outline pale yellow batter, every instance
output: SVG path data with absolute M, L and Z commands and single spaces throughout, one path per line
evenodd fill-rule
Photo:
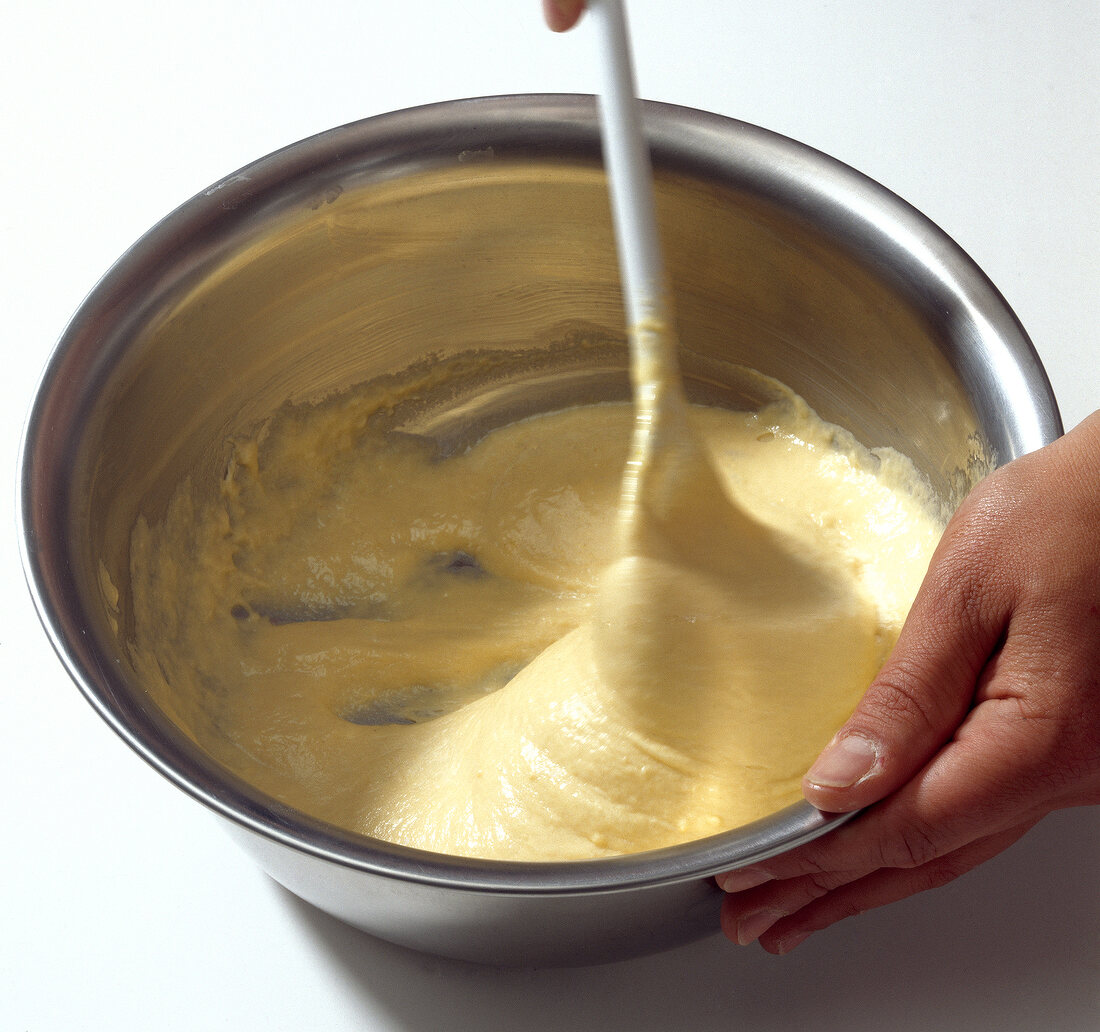
M 623 555 L 616 520 L 633 415 L 627 404 L 585 406 L 527 419 L 494 431 L 461 453 L 441 458 L 432 442 L 375 426 L 370 392 L 283 412 L 237 448 L 218 503 L 198 510 L 184 484 L 162 523 L 135 527 L 131 562 L 137 621 L 134 655 L 161 707 L 224 764 L 288 804 L 341 826 L 406 845 L 455 854 L 530 860 L 584 858 L 658 847 L 717 832 L 770 813 L 798 798 L 800 776 L 854 705 L 892 646 L 943 526 L 911 466 L 894 452 L 868 452 L 794 398 L 752 414 L 695 408 L 692 420 L 732 498 L 727 534 L 711 518 L 695 522 L 705 533 L 656 539 Z M 700 515 L 689 496 L 679 503 L 688 522 Z

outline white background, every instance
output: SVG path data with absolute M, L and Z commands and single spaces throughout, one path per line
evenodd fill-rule
M 0 865 L 0 1030 L 556 1029 L 659 1030 L 1034 1030 L 1095 1032 L 1100 1026 L 1100 816 L 1096 809 L 1055 814 L 999 859 L 944 889 L 844 923 L 781 959 L 715 939 L 656 957 L 588 970 L 501 971 L 442 961 L 374 941 L 300 904 L 259 872 L 206 812 L 146 768 L 95 716 L 56 661 L 33 614 L 18 562 L 9 488 L 4 490 L 0 550 L 0 775 L 4 787 Z M 295 139 L 362 117 L 425 102 L 502 92 L 594 92 L 592 40 L 583 29 L 559 38 L 543 29 L 536 0 L 364 0 L 306 4 L 275 0 L 64 3 L 8 4 L 0 37 L 0 297 L 2 301 L 2 480 L 13 486 L 18 436 L 40 369 L 69 316 L 98 277 L 133 240 L 179 203 L 236 168 Z M 1093 0 L 777 0 L 756 4 L 722 0 L 633 0 L 631 12 L 642 95 L 733 115 L 807 142 L 873 176 L 924 211 L 975 257 L 1020 315 L 1048 369 L 1068 428 L 1100 404 L 1100 346 L 1097 341 L 1100 9 Z

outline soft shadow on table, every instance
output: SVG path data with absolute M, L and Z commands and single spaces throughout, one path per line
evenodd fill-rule
M 947 887 L 853 919 L 817 935 L 786 958 L 771 957 L 757 947 L 739 948 L 718 937 L 654 957 L 584 969 L 496 969 L 436 958 L 385 943 L 345 926 L 280 889 L 294 917 L 362 996 L 365 1010 L 390 1013 L 394 1028 L 416 1030 L 522 1029 L 528 1032 L 565 1029 L 645 1030 L 826 1030 L 903 1032 L 939 1028 L 960 1032 L 1025 1028 L 1063 1032 L 1094 1032 L 1100 1025 L 1100 885 L 1095 872 L 1100 849 L 1100 809 L 1054 814 L 1003 855 Z

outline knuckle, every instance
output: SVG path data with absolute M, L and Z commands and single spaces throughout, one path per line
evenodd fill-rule
M 1005 558 L 1000 552 L 998 544 L 1004 536 L 992 525 L 1005 517 L 1004 511 L 996 511 L 996 518 L 971 519 L 953 534 L 945 534 L 945 547 L 939 551 L 927 574 L 924 592 L 929 617 L 923 632 L 935 646 L 956 648 L 969 642 L 976 643 L 985 639 L 990 627 L 999 623 L 999 615 L 1007 611 L 1018 594 L 1019 562 Z
M 881 723 L 893 725 L 901 722 L 923 732 L 934 731 L 942 724 L 936 702 L 938 694 L 934 686 L 927 682 L 925 669 L 919 659 L 901 657 L 894 662 L 889 670 L 884 670 L 874 684 L 874 692 L 865 698 L 865 706 Z
M 817 899 L 850 881 L 852 876 L 845 872 L 822 872 L 804 876 L 804 892 L 809 899 Z
M 881 861 L 883 867 L 910 869 L 920 867 L 936 859 L 941 851 L 936 837 L 933 832 L 919 821 L 911 818 L 905 823 L 897 827 L 891 835 L 881 842 Z
M 787 868 L 778 875 L 782 878 L 824 878 L 832 868 L 831 862 L 827 850 L 817 842 L 812 842 L 795 852 L 779 857 L 780 861 L 787 860 Z
M 956 536 L 963 552 L 976 548 L 984 554 L 1007 547 L 1007 543 L 1014 540 L 1016 529 L 1022 521 L 1028 522 L 1029 512 L 1034 505 L 1033 492 L 1017 466 L 1002 467 L 980 481 L 964 500 L 949 525 L 953 540 Z

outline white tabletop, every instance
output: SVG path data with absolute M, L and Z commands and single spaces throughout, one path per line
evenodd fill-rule
M 1095 808 L 1054 815 L 1002 856 L 948 887 L 843 923 L 781 959 L 715 939 L 659 956 L 587 970 L 494 970 L 438 960 L 372 940 L 301 904 L 260 873 L 205 811 L 146 767 L 96 718 L 55 659 L 33 613 L 18 562 L 9 488 L 1 493 L 5 531 L 0 547 L 0 768 L 5 794 L 0 880 L 0 1028 L 13 1030 L 548 1029 L 665 1030 L 963 1030 L 1095 1032 L 1100 1025 L 1100 813 Z M 329 4 L 195 0 L 186 5 L 104 0 L 97 4 L 10 4 L 4 18 L 0 239 L 4 372 L 0 378 L 3 482 L 14 484 L 17 441 L 37 376 L 69 315 L 111 261 L 161 216 L 226 173 L 288 142 L 364 116 L 435 100 L 502 93 L 595 91 L 591 40 L 582 30 L 559 38 L 542 29 L 537 0 L 333 0 Z M 1004 293 L 1035 341 L 1070 427 L 1100 403 L 1100 350 L 1093 324 L 1100 284 L 1097 170 L 1100 165 L 1100 9 L 1093 0 L 960 0 L 736 3 L 731 0 L 633 0 L 631 11 L 641 92 L 646 96 L 732 115 L 807 142 L 876 178 L 924 211 L 967 249 Z

